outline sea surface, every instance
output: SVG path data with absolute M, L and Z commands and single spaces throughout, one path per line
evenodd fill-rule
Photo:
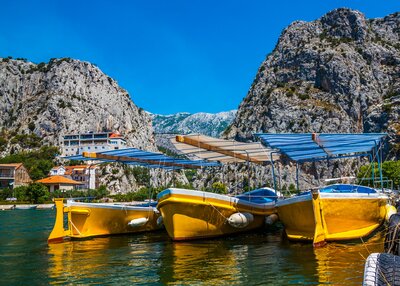
M 370 252 L 381 252 L 383 248 L 383 235 L 379 233 L 364 242 L 359 241 L 350 243 L 331 243 L 322 248 L 314 249 L 310 243 L 292 243 L 283 238 L 282 229 L 278 228 L 218 239 L 188 242 L 172 242 L 163 231 L 149 233 L 107 237 L 48 245 L 47 238 L 52 228 L 55 216 L 55 210 L 11 210 L 0 212 L 0 285 L 45 285 L 49 284 L 86 285 L 104 285 L 108 284 L 127 285 L 286 285 L 298 284 L 317 285 L 323 284 L 340 285 L 361 285 L 363 277 L 364 261 Z

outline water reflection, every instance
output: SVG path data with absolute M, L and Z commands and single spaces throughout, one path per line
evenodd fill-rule
M 162 282 L 166 284 L 181 284 L 183 283 L 189 285 L 201 283 L 211 284 L 232 283 L 240 271 L 240 267 L 233 252 L 223 240 L 208 240 L 206 241 L 190 242 L 170 243 L 166 245 L 162 258 L 162 264 L 159 272 Z
M 78 283 L 89 284 L 123 283 L 123 284 L 136 283 L 146 283 L 157 282 L 158 278 L 156 274 L 152 269 L 156 269 L 162 247 L 162 242 L 166 239 L 166 235 L 156 232 L 134 236 L 121 236 L 97 238 L 81 241 L 71 241 L 59 244 L 50 244 L 48 249 L 49 257 L 49 265 L 48 274 L 50 283 L 70 283 L 74 284 Z M 154 276 L 150 275 L 154 272 Z
M 0 284 L 9 285 L 83 284 L 154 285 L 244 285 L 288 285 L 297 284 L 318 285 L 322 284 L 341 285 L 361 284 L 365 259 L 370 252 L 380 252 L 383 248 L 383 235 L 374 236 L 367 241 L 367 249 L 361 242 L 345 243 L 330 243 L 325 248 L 313 249 L 312 243 L 292 243 L 282 239 L 281 230 L 265 230 L 257 233 L 245 234 L 218 239 L 180 243 L 173 243 L 163 231 L 149 233 L 101 238 L 47 245 L 46 241 L 54 220 L 54 211 L 0 212 L 0 266 L 2 277 Z
M 280 231 L 235 236 L 235 237 L 204 241 L 177 243 L 170 243 L 165 246 L 164 252 L 161 256 L 161 266 L 158 273 L 163 284 L 190 285 L 203 285 L 243 284 L 247 283 L 251 285 L 283 285 L 304 283 L 313 284 L 318 284 L 318 274 L 316 270 L 317 266 L 313 249 L 311 244 L 290 244 L 282 240 Z
M 351 285 L 361 285 L 363 278 L 363 273 L 365 260 L 370 253 L 383 251 L 383 233 L 379 233 L 364 243 L 361 241 L 350 243 L 331 243 L 324 247 L 314 250 L 315 256 L 317 263 L 317 269 L 320 284 L 327 284 L 338 285 L 342 284 Z

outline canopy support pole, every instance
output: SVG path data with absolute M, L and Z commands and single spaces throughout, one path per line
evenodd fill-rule
M 381 161 L 380 159 L 378 146 L 376 143 L 375 148 L 375 150 L 376 154 L 378 167 L 380 179 L 381 186 L 382 192 L 383 190 L 383 176 L 382 174 Z
M 251 190 L 250 183 L 250 179 L 251 181 L 250 177 L 251 173 L 250 166 L 250 162 L 249 153 L 245 150 L 244 150 L 247 155 L 247 161 L 246 159 L 247 163 L 248 177 L 248 183 L 247 181 L 248 190 L 246 191 L 250 191 Z
M 371 175 L 372 181 L 372 185 L 374 188 L 374 183 L 375 177 L 374 179 L 375 175 L 375 171 L 373 159 L 373 155 L 371 154 L 369 154 L 370 161 L 371 167 L 372 165 L 371 170 L 372 174 Z
M 174 166 L 172 169 L 172 186 L 175 187 L 175 175 Z
M 270 154 L 271 164 L 272 174 L 273 184 L 275 192 L 277 191 L 276 180 L 274 168 L 274 162 L 272 154 L 274 153 L 278 153 L 276 152 L 271 152 Z
M 280 191 L 282 191 L 281 176 L 280 167 L 279 163 L 277 167 L 278 175 L 278 179 L 279 187 Z
M 296 161 L 296 185 L 297 191 L 301 190 L 299 188 L 299 165 Z

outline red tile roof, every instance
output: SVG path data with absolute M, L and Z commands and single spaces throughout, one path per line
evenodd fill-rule
M 108 137 L 111 138 L 122 138 L 124 137 L 120 134 L 114 133 L 110 133 L 112 134 Z
M 54 175 L 37 181 L 35 182 L 46 184 L 62 184 L 75 185 L 79 185 L 83 184 L 83 183 L 67 178 L 63 176 L 58 175 Z

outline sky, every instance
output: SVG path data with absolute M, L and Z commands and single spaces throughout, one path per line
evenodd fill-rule
M 295 20 L 313 21 L 335 8 L 346 7 L 359 10 L 369 18 L 383 17 L 400 10 L 400 0 L 328 0 L 279 1 L 199 0 L 166 0 L 162 1 L 142 0 L 121 1 L 63 0 L 0 0 L 1 7 L 0 28 L 0 57 L 20 57 L 36 63 L 48 62 L 50 58 L 69 57 L 94 63 L 105 73 L 117 81 L 120 86 L 128 91 L 135 104 L 151 113 L 166 114 L 181 112 L 217 112 L 236 109 L 246 95 L 260 65 L 273 49 L 283 29 Z

